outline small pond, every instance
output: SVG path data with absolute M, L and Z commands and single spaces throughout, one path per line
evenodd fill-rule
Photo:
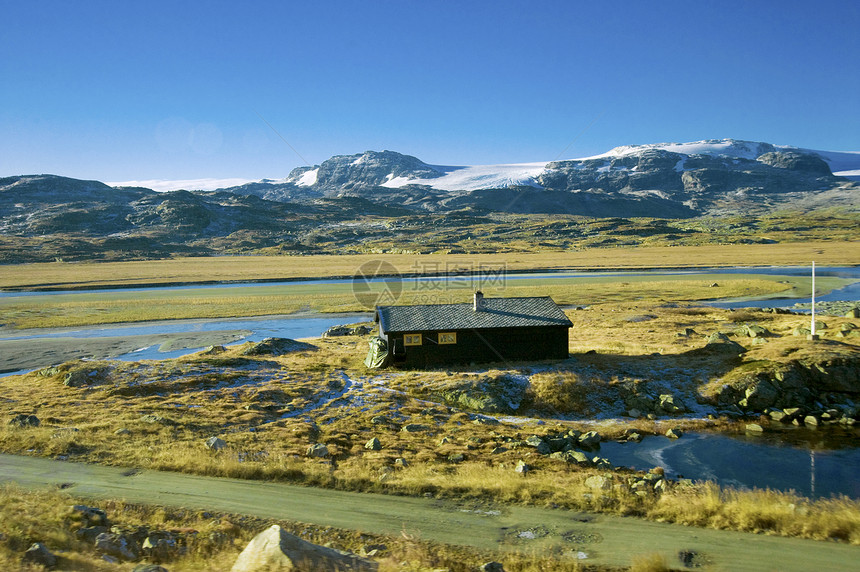
M 687 433 L 677 440 L 659 436 L 647 437 L 640 443 L 603 442 L 598 454 L 609 459 L 616 466 L 628 466 L 642 471 L 661 465 L 671 479 L 681 477 L 697 480 L 711 480 L 721 485 L 739 488 L 768 488 L 786 491 L 793 490 L 804 496 L 818 498 L 841 494 L 860 500 L 860 450 L 857 446 L 858 431 L 829 428 L 821 431 L 789 430 L 759 435 L 732 435 L 701 433 Z

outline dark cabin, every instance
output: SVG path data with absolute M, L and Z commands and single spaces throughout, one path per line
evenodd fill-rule
M 568 333 L 572 323 L 550 297 L 484 298 L 481 292 L 476 292 L 473 303 L 405 306 L 377 306 L 375 320 L 379 323 L 380 337 L 386 342 L 390 363 L 405 368 L 423 368 L 453 364 L 554 359 L 568 358 Z

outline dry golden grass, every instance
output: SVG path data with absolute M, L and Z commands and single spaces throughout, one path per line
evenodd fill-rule
M 427 269 L 472 269 L 482 264 L 504 264 L 508 270 L 616 269 L 736 266 L 740 260 L 747 266 L 793 265 L 804 264 L 814 260 L 820 265 L 851 265 L 857 263 L 856 253 L 858 247 L 856 242 L 809 242 L 798 243 L 618 248 L 597 248 L 565 252 L 441 255 L 414 255 L 392 254 L 291 256 L 250 256 L 195 258 L 178 258 L 169 260 L 91 263 L 41 263 L 6 266 L 0 278 L 0 288 L 33 288 L 43 286 L 59 288 L 153 284 L 197 283 L 214 281 L 248 281 L 340 276 L 352 277 L 363 263 L 379 260 L 389 262 L 402 274 L 421 272 Z
M 466 413 L 424 400 L 437 389 L 504 374 L 517 369 L 391 372 L 370 375 L 361 363 L 367 344 L 356 336 L 314 341 L 320 348 L 279 357 L 244 357 L 238 345 L 223 353 L 156 362 L 70 362 L 48 378 L 35 374 L 4 378 L 4 399 L 0 404 L 0 450 L 111 464 L 253 479 L 271 479 L 352 490 L 440 496 L 559 506 L 707 526 L 860 543 L 860 503 L 845 499 L 811 501 L 785 493 L 677 487 L 659 497 L 633 495 L 626 471 L 608 473 L 619 487 L 595 494 L 583 484 L 595 470 L 581 470 L 512 443 L 528 436 L 587 426 L 575 422 L 479 425 Z M 609 392 L 618 385 L 648 381 L 617 373 L 620 364 L 634 372 L 638 364 L 710 367 L 721 376 L 723 367 L 737 367 L 694 352 L 712 331 L 732 331 L 737 325 L 726 310 L 624 303 L 568 312 L 574 321 L 575 360 L 560 367 L 547 364 L 542 372 L 529 372 L 533 385 L 532 411 L 588 413 L 582 402 L 598 389 Z M 799 317 L 753 312 L 747 317 L 781 335 L 758 347 L 739 337 L 755 360 L 830 352 L 828 343 L 810 344 L 789 334 Z M 588 426 L 610 437 L 631 426 L 646 434 L 667 429 L 667 424 L 691 428 L 712 422 L 691 420 L 613 420 Z M 18 413 L 35 413 L 43 422 L 39 428 L 13 429 L 4 421 Z M 87 387 L 65 387 L 62 378 L 71 370 L 94 372 Z M 344 375 L 365 385 L 359 400 L 339 396 L 345 386 Z M 332 459 L 321 461 L 305 457 L 308 445 L 325 442 Z M 205 449 L 203 440 L 216 435 L 227 441 L 227 448 L 217 453 Z M 838 350 L 857 353 L 856 339 L 834 342 Z M 520 459 L 536 469 L 525 477 L 512 471 Z M 368 451 L 363 445 L 374 435 L 384 443 L 381 451 Z M 399 429 L 410 422 L 424 425 L 426 430 L 408 434 Z M 831 332 L 847 318 L 824 318 Z M 666 348 L 662 356 L 649 355 L 656 346 Z M 709 379 L 688 379 L 693 389 Z M 627 319 L 642 314 L 656 317 L 643 321 Z M 683 328 L 691 328 L 697 333 L 676 337 Z M 448 457 L 460 454 L 466 460 L 453 464 Z M 584 377 L 572 364 L 594 373 Z M 394 462 L 404 458 L 405 469 Z
M 175 319 L 233 317 L 294 313 L 302 309 L 326 312 L 352 312 L 369 311 L 355 297 L 351 284 L 301 284 L 236 288 L 171 289 L 137 292 L 81 293 L 34 297 L 16 297 L 0 298 L 0 310 L 8 327 L 35 328 Z M 720 297 L 760 296 L 785 291 L 800 297 L 806 288 L 805 280 L 792 278 L 787 285 L 781 277 L 733 275 L 702 275 L 657 277 L 653 276 L 633 276 L 625 277 L 594 275 L 566 279 L 548 278 L 525 280 L 508 280 L 505 284 L 484 286 L 485 295 L 498 297 L 551 296 L 558 304 L 571 306 L 601 304 L 705 300 Z M 472 296 L 471 284 L 452 282 L 444 289 L 429 294 L 414 283 L 406 283 L 398 303 L 403 304 L 447 303 L 467 302 Z M 844 285 L 845 279 L 821 278 L 820 289 Z M 374 284 L 374 288 L 384 288 L 384 284 Z M 710 287 L 719 280 L 719 288 Z

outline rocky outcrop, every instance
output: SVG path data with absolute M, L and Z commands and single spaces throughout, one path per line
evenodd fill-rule
M 763 361 L 746 364 L 736 369 L 724 378 L 725 383 L 710 397 L 710 401 L 719 408 L 737 407 L 740 411 L 752 413 L 766 413 L 774 409 L 779 411 L 770 416 L 776 420 L 791 422 L 801 417 L 798 412 L 804 411 L 821 413 L 833 408 L 842 417 L 852 419 L 856 417 L 856 403 L 860 401 L 860 357 L 842 357 L 794 360 L 784 363 Z
M 375 572 L 378 568 L 377 564 L 370 560 L 355 555 L 310 543 L 286 532 L 278 524 L 273 526 L 257 535 L 240 554 L 232 567 L 230 572 L 257 572 L 277 570 L 323 570 L 335 572 Z
M 483 413 L 513 413 L 519 409 L 526 394 L 528 383 L 527 379 L 508 375 L 484 377 L 475 382 L 468 381 L 458 386 L 440 391 L 436 397 L 448 405 L 460 408 Z
M 278 356 L 301 351 L 315 350 L 317 348 L 311 344 L 286 338 L 267 338 L 259 342 L 252 343 L 240 352 L 243 356 Z

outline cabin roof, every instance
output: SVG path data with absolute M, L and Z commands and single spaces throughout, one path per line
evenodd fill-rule
M 376 306 L 376 320 L 380 322 L 381 330 L 388 333 L 397 332 L 430 331 L 525 327 L 572 326 L 570 321 L 556 303 L 549 296 L 541 297 L 483 298 L 480 311 L 475 311 L 472 303 L 426 305 Z

